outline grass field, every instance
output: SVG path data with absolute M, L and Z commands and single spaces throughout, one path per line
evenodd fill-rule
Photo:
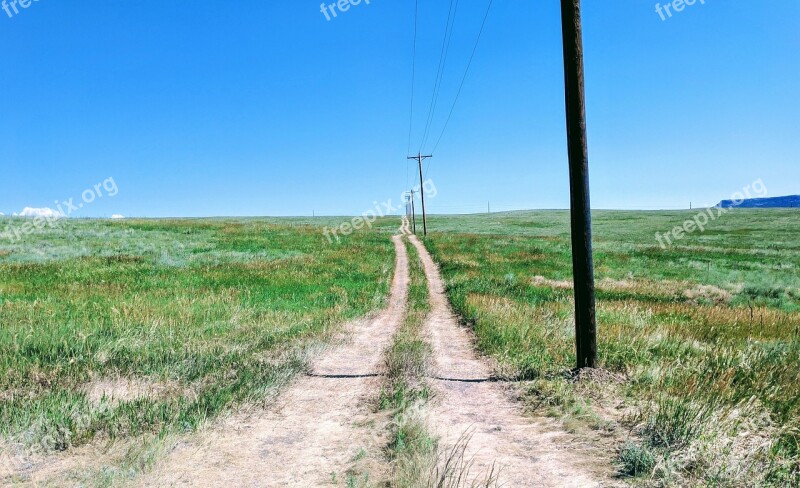
M 390 240 L 381 233 L 356 233 L 330 246 L 318 228 L 284 220 L 183 220 L 63 221 L 58 228 L 45 230 L 15 244 L 0 242 L 0 430 L 7 448 L 47 452 L 67 450 L 94 440 L 191 431 L 231 408 L 261 403 L 295 373 L 306 368 L 307 349 L 327 340 L 340 324 L 382 307 L 392 275 L 393 251 Z
M 755 486 L 760 485 L 785 486 L 800 482 L 800 227 L 800 212 L 791 210 L 740 210 L 726 215 L 703 232 L 696 232 L 662 250 L 655 238 L 692 217 L 697 212 L 594 212 L 594 231 L 598 308 L 600 365 L 606 373 L 576 379 L 568 372 L 574 366 L 570 244 L 567 212 L 549 211 L 431 218 L 429 226 L 435 230 L 426 243 L 442 267 L 451 301 L 465 323 L 473 327 L 480 350 L 497 360 L 505 375 L 525 380 L 526 400 L 532 410 L 559 417 L 571 431 L 585 426 L 613 440 L 622 473 L 635 478 L 631 481 L 659 485 Z
M 574 365 L 570 243 L 567 211 L 544 211 L 429 218 L 433 231 L 425 243 L 441 265 L 452 306 L 474 333 L 478 349 L 495 360 L 501 375 L 518 382 L 530 412 L 559 418 L 565 428 L 601 449 L 613 449 L 620 472 L 630 483 L 657 486 L 788 486 L 800 482 L 800 212 L 789 210 L 738 210 L 664 249 L 654 238 L 694 216 L 694 212 L 594 212 L 594 232 L 601 370 L 575 377 L 570 370 Z M 0 242 L 0 449 L 46 453 L 65 451 L 98 440 L 188 433 L 233 409 L 265 404 L 293 375 L 307 368 L 309 353 L 339 330 L 339 325 L 384 306 L 395 259 L 389 235 L 397 231 L 397 218 L 380 219 L 372 230 L 359 231 L 329 245 L 321 226 L 340 224 L 343 218 L 84 221 L 70 220 L 18 243 Z M 430 395 L 425 374 L 430 349 L 420 331 L 429 306 L 417 253 L 409 246 L 411 273 L 408 315 L 385 356 L 388 373 L 382 390 L 374 393 L 380 407 L 396 415 L 386 462 L 393 463 L 396 485 L 410 484 L 436 445 L 412 414 L 416 405 L 424 405 Z

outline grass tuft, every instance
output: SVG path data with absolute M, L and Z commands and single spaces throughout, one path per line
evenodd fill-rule
M 656 457 L 650 448 L 630 441 L 624 444 L 621 449 L 618 456 L 620 466 L 620 472 L 627 476 L 638 477 L 652 474 L 656 464 Z

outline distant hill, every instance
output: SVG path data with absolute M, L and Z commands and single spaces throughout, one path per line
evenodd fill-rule
M 737 205 L 734 200 L 723 200 L 716 206 L 724 208 L 730 208 L 734 207 L 743 208 L 800 208 L 800 195 L 792 195 L 790 196 L 786 196 L 767 198 L 763 198 L 747 199 Z

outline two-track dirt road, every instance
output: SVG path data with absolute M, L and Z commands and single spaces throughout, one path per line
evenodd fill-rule
M 215 428 L 176 445 L 154 471 L 138 480 L 138 486 L 202 486 L 305 487 L 345 485 L 347 472 L 355 459 L 367 457 L 372 483 L 388 472 L 388 463 L 382 458 L 388 419 L 370 408 L 380 389 L 382 355 L 405 316 L 409 277 L 408 259 L 403 239 L 409 239 L 420 255 L 429 285 L 431 309 L 424 331 L 434 351 L 434 377 L 430 379 L 435 394 L 426 411 L 430 430 L 439 437 L 442 452 L 469 437 L 466 454 L 472 465 L 464 487 L 493 470 L 501 487 L 588 487 L 611 486 L 611 482 L 601 480 L 585 452 L 578 451 L 555 421 L 525 416 L 512 398 L 509 385 L 490 381 L 491 369 L 475 353 L 469 332 L 458 324 L 448 304 L 439 270 L 420 240 L 409 234 L 406 221 L 393 239 L 397 257 L 388 308 L 378 315 L 349 326 L 350 342 L 328 349 L 313 365 L 312 373 L 294 381 L 267 411 L 228 419 Z

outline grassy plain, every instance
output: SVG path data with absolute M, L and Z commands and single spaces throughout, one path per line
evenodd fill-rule
M 466 324 L 474 329 L 479 349 L 497 360 L 505 375 L 523 380 L 529 408 L 561 418 L 569 430 L 591 430 L 617 450 L 621 473 L 636 483 L 651 485 L 758 486 L 785 486 L 800 483 L 800 210 L 737 210 L 662 250 L 654 233 L 664 233 L 694 216 L 695 212 L 641 212 L 597 211 L 594 216 L 595 261 L 598 290 L 599 349 L 602 372 L 576 378 L 569 373 L 574 363 L 569 217 L 566 211 L 545 211 L 463 216 L 435 216 L 429 221 L 432 232 L 426 244 L 442 268 L 451 302 Z
M 601 371 L 577 377 L 570 373 L 574 361 L 568 212 L 545 211 L 463 216 L 432 216 L 426 244 L 440 264 L 454 309 L 474 331 L 479 349 L 496 360 L 502 374 L 521 381 L 529 409 L 561 418 L 565 427 L 617 452 L 620 472 L 636 484 L 660 486 L 785 486 L 800 483 L 800 214 L 796 210 L 737 210 L 662 250 L 655 238 L 694 216 L 695 212 L 595 212 L 594 229 Z M 397 231 L 397 218 L 380 219 L 373 230 L 357 232 L 330 245 L 320 227 L 342 223 L 343 218 L 70 221 L 15 243 L 0 243 L 0 450 L 65 451 L 96 440 L 158 436 L 191 431 L 231 409 L 263 403 L 294 374 L 307 368 L 307 351 L 332 337 L 339 324 L 382 307 L 388 289 L 394 260 L 389 234 Z M 395 463 L 398 486 L 435 446 L 410 412 L 429 395 L 423 373 L 429 350 L 419 332 L 428 304 L 417 255 L 411 247 L 410 314 L 387 354 L 388 375 L 380 405 L 397 413 L 389 454 Z
M 62 221 L 56 229 L 47 228 L 16 243 L 0 242 L 0 432 L 4 448 L 27 452 L 65 451 L 94 440 L 188 432 L 230 409 L 261 403 L 296 373 L 307 367 L 307 350 L 329 339 L 342 323 L 382 307 L 392 275 L 393 247 L 385 234 L 360 231 L 330 245 L 319 228 L 283 219 L 205 219 L 189 220 Z

